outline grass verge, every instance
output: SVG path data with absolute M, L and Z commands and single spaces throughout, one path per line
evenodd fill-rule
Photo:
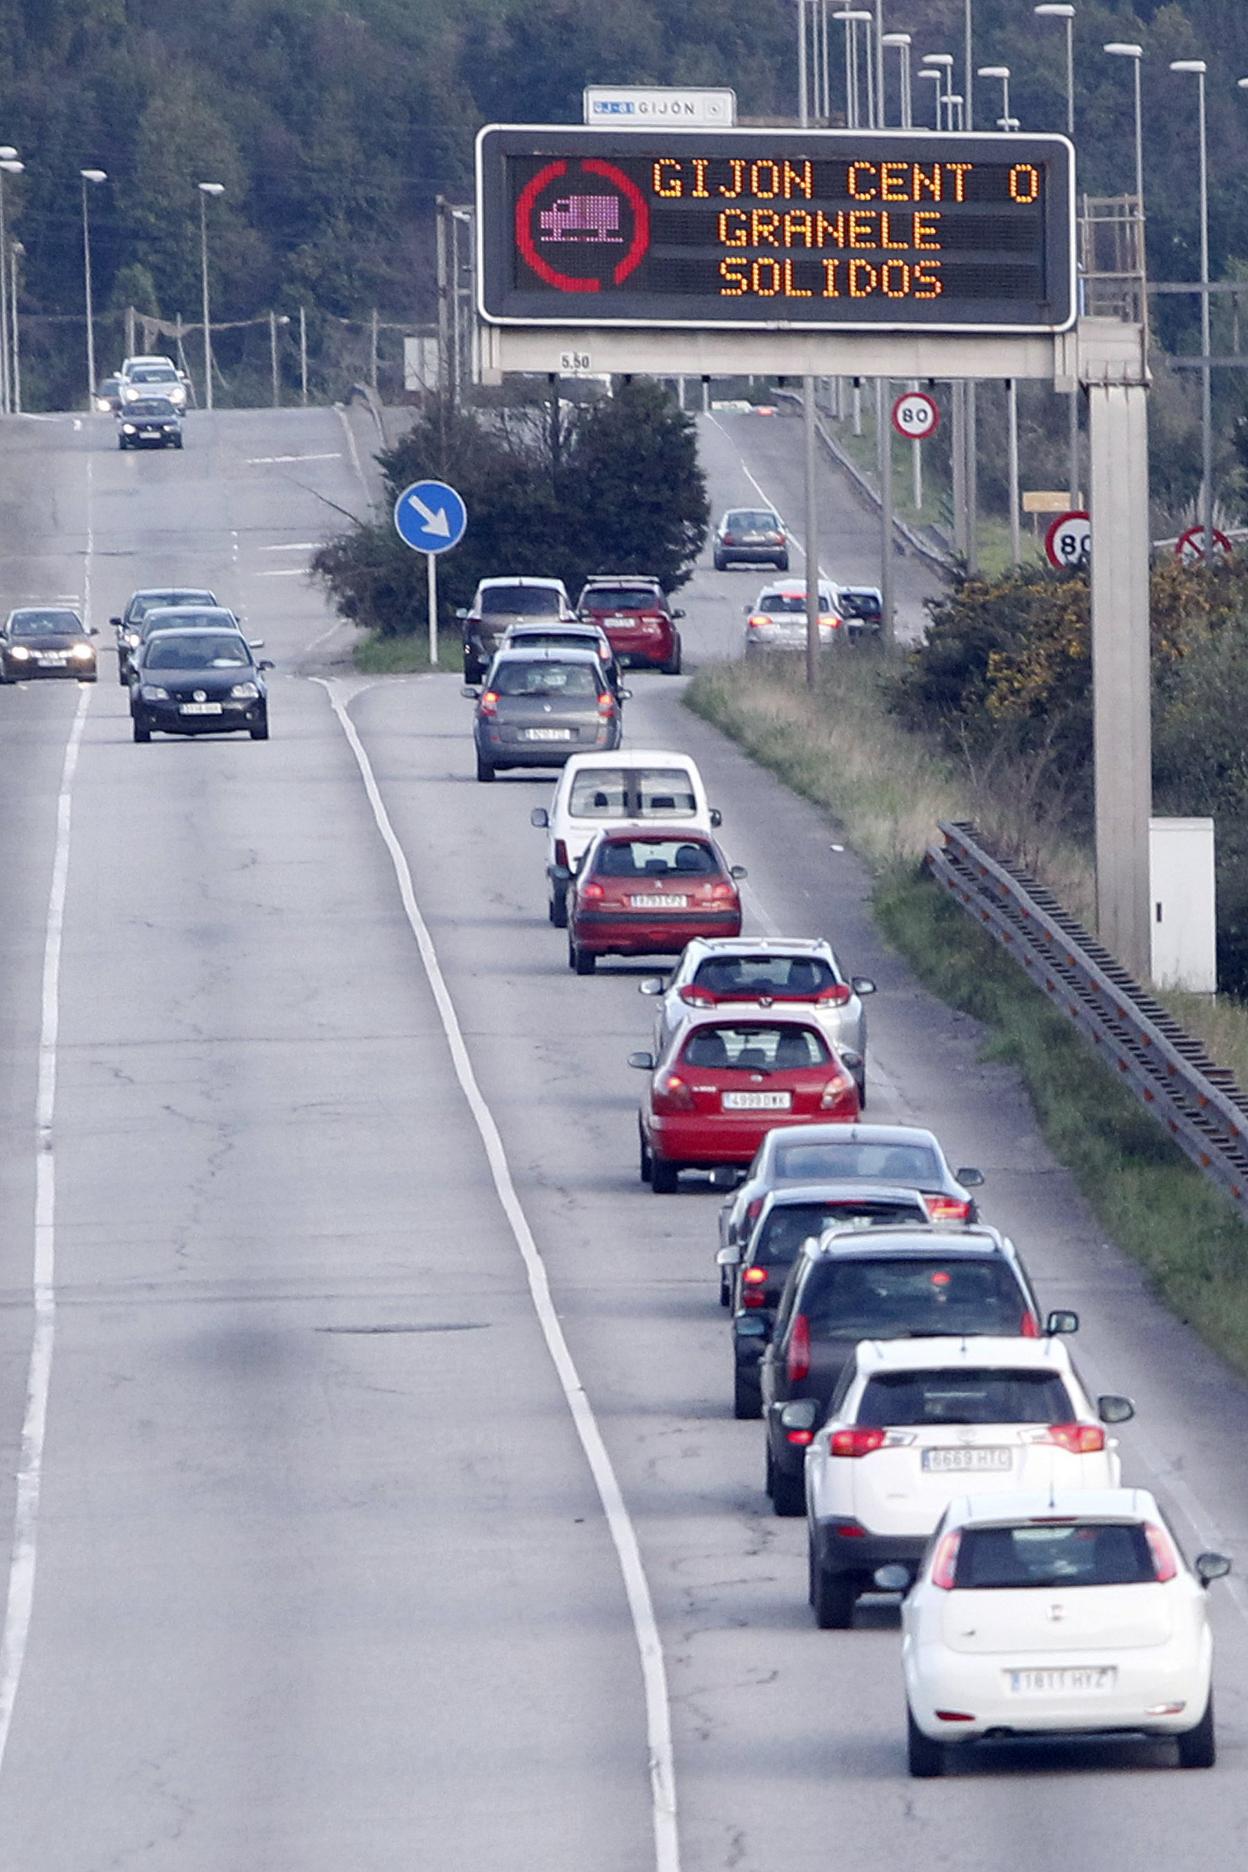
M 987 1030 L 986 1056 L 1013 1064 L 1029 1089 L 1043 1133 L 1054 1153 L 1071 1171 L 1106 1232 L 1138 1262 L 1169 1307 L 1242 1371 L 1248 1373 L 1248 1232 L 1228 1205 L 1092 1056 L 1077 1036 L 989 940 L 919 870 L 919 859 L 939 817 L 974 816 L 955 771 L 889 719 L 870 668 L 850 669 L 832 676 L 845 707 L 829 708 L 830 683 L 811 697 L 790 680 L 724 664 L 700 671 L 685 694 L 688 705 L 797 791 L 833 814 L 875 873 L 874 907 L 881 928 L 932 992 L 977 1018 Z M 1245 1048 L 1243 1013 L 1223 1003 L 1205 1017 L 1221 1029 L 1220 1058 Z M 1189 1026 L 1196 1010 L 1189 997 L 1176 1005 Z
M 371 631 L 359 640 L 354 647 L 353 658 L 356 669 L 365 674 L 429 673 L 434 667 L 429 658 L 425 634 L 386 636 Z M 461 669 L 462 652 L 458 641 L 449 643 L 440 637 L 437 669 L 441 671 L 456 671 Z

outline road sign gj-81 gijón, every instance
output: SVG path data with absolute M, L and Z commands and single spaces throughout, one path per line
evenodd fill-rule
M 481 131 L 477 144 L 480 310 L 487 321 L 520 324 L 1049 332 L 1066 329 L 1074 319 L 1074 152 L 1065 137 L 915 132 L 663 129 L 626 131 L 495 126 Z

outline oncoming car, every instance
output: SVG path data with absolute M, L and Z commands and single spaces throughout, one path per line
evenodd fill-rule
M 7 683 L 59 676 L 87 682 L 97 681 L 97 660 L 94 642 L 95 628 L 86 626 L 78 612 L 69 606 L 22 606 L 10 612 L 0 635 L 0 681 Z
M 123 365 L 120 383 L 120 402 L 126 409 L 148 397 L 157 396 L 166 399 L 179 411 L 185 408 L 187 400 L 186 379 L 170 359 L 158 356 L 129 358 Z
M 118 448 L 123 451 L 138 447 L 170 447 L 179 450 L 183 447 L 181 413 L 171 400 L 163 396 L 136 397 L 124 401 L 116 416 Z
M 216 608 L 217 600 L 213 592 L 200 588 L 165 588 L 143 588 L 133 593 L 122 614 L 111 617 L 110 622 L 116 632 L 119 682 L 126 682 L 130 655 L 140 642 L 140 628 L 147 615 L 154 610 L 186 606 Z
M 157 633 L 141 646 L 135 666 L 131 709 L 134 741 L 149 743 L 153 732 L 188 735 L 247 732 L 254 741 L 270 738 L 264 672 L 273 667 L 269 660 L 255 661 L 250 644 L 236 631 L 185 629 Z

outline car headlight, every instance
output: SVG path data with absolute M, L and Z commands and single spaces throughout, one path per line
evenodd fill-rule
M 95 399 L 95 407 L 98 412 L 109 412 L 112 406 L 109 398 L 100 396 Z
M 136 432 L 134 424 L 128 422 L 122 425 L 124 434 L 133 434 Z
M 12 646 L 9 651 L 11 658 L 18 661 L 27 660 L 31 653 L 27 648 L 20 646 Z
M 141 637 L 139 633 L 135 631 L 129 631 L 124 634 L 123 640 L 127 647 L 132 648 L 138 647 L 141 642 Z
M 170 699 L 169 693 L 165 688 L 155 685 L 143 684 L 140 689 L 141 699 L 148 701 L 161 701 Z
M 71 654 L 75 659 L 82 660 L 93 659 L 95 654 L 92 645 L 80 643 L 71 647 Z
M 233 686 L 230 691 L 231 699 L 248 700 L 258 699 L 260 691 L 257 684 L 253 681 L 246 681 Z

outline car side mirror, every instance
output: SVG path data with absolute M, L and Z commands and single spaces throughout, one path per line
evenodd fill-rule
M 630 1068 L 641 1070 L 653 1071 L 655 1064 L 654 1055 L 648 1051 L 639 1051 L 628 1054 L 627 1062 Z
M 1058 1310 L 1048 1313 L 1045 1325 L 1046 1336 L 1070 1335 L 1079 1332 L 1079 1316 L 1076 1312 L 1068 1310 Z
M 735 1317 L 732 1323 L 733 1334 L 738 1339 L 754 1337 L 767 1340 L 771 1335 L 771 1328 L 767 1320 L 758 1314 L 742 1312 Z
M 626 688 L 620 688 L 617 692 L 617 699 L 622 702 L 632 699 L 632 691 Z
M 122 618 L 119 616 L 112 616 L 109 620 L 110 625 L 119 630 L 122 626 Z
M 723 822 L 722 813 L 718 808 L 713 807 L 709 809 L 709 820 L 710 826 L 714 829 L 721 827 Z
M 254 649 L 264 647 L 265 640 L 261 639 L 249 640 L 250 647 Z
M 982 1187 L 985 1181 L 984 1174 L 979 1168 L 969 1167 L 959 1167 L 954 1173 L 956 1181 L 968 1188 Z
M 481 688 L 469 685 L 462 685 L 460 692 L 461 696 L 467 699 L 479 699 L 481 692 Z
M 661 996 L 664 992 L 664 983 L 661 977 L 652 977 L 644 980 L 638 985 L 638 992 L 644 996 L 652 997 Z
M 1194 1565 L 1195 1571 L 1202 1586 L 1207 1588 L 1212 1581 L 1226 1577 L 1232 1569 L 1232 1562 L 1228 1557 L 1214 1552 L 1203 1552 L 1196 1557 Z
M 454 615 L 458 620 L 462 621 L 468 618 L 469 612 L 465 607 L 457 607 L 454 611 Z
M 729 1245 L 719 1249 L 716 1254 L 716 1265 L 720 1267 L 737 1267 L 740 1263 L 740 1254 L 737 1246 Z
M 672 610 L 670 614 L 674 620 L 681 620 L 686 617 L 686 613 L 684 609 L 677 608 Z
M 881 1591 L 907 1594 L 913 1581 L 910 1569 L 898 1563 L 889 1563 L 875 1570 L 872 1581 Z
M 271 670 L 276 667 L 274 663 L 271 659 L 261 659 L 258 664 L 258 668 L 262 671 Z
M 541 829 L 549 828 L 549 814 L 546 808 L 536 807 L 531 810 L 530 817 L 531 826 Z
M 743 614 L 748 616 L 754 608 L 750 603 L 746 603 L 742 608 Z
M 709 1177 L 710 1184 L 713 1188 L 724 1191 L 735 1191 L 745 1179 L 745 1171 L 741 1166 L 720 1165 L 712 1168 Z
M 1132 1400 L 1124 1396 L 1108 1394 L 1099 1397 L 1097 1401 L 1098 1415 L 1101 1422 L 1108 1425 L 1114 1425 L 1127 1422 L 1135 1417 L 1135 1409 Z
M 98 627 L 93 626 L 88 626 L 87 633 L 88 635 L 93 637 L 99 635 Z
M 748 876 L 748 871 L 746 867 L 738 865 L 730 866 L 730 875 L 735 880 L 745 880 Z
M 550 868 L 550 875 L 553 881 L 565 884 L 571 881 L 573 874 L 572 870 L 566 866 L 555 865 Z
M 818 1400 L 813 1398 L 805 1398 L 792 1401 L 784 1406 L 780 1414 L 780 1425 L 786 1431 L 812 1432 L 817 1426 L 820 1408 Z
M 852 976 L 851 985 L 855 993 L 860 997 L 874 994 L 878 990 L 874 979 L 861 976 Z

